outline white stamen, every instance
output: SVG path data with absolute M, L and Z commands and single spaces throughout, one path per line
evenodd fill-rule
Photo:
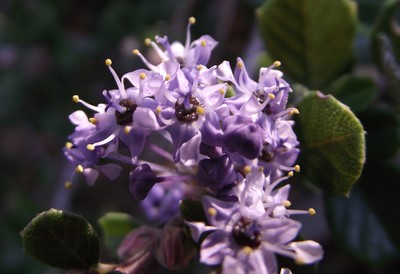
M 125 89 L 120 79 L 114 70 L 111 65 L 112 63 L 110 59 L 107 59 L 106 62 L 105 62 L 113 76 L 115 81 L 116 82 L 121 95 L 121 98 L 125 98 L 127 97 Z M 108 61 L 110 62 L 107 62 Z
M 115 132 L 114 132 L 106 138 L 101 141 L 91 144 L 91 146 L 95 147 L 103 145 L 108 143 L 115 139 L 118 133 L 119 129 Z
M 93 111 L 101 113 L 102 111 L 103 113 L 103 109 L 100 108 L 91 104 L 90 104 L 83 100 L 79 98 L 80 97 L 76 95 L 74 96 L 73 97 L 74 102 L 75 102 L 79 103 L 83 105 L 89 109 L 93 110 Z
M 140 57 L 142 61 L 148 68 L 154 72 L 158 72 L 158 68 L 149 62 L 142 54 L 139 50 L 136 49 L 132 51 L 132 53 Z M 153 41 L 152 44 L 154 43 Z

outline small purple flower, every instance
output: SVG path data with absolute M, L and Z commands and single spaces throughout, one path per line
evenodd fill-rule
M 211 232 L 205 238 L 201 244 L 200 249 L 200 262 L 210 265 L 218 265 L 222 264 L 222 273 L 277 273 L 277 265 L 274 253 L 290 257 L 299 262 L 306 263 L 314 263 L 322 258 L 322 249 L 320 245 L 312 241 L 292 242 L 299 232 L 301 225 L 299 222 L 286 218 L 272 218 L 267 215 L 247 208 L 237 203 L 227 202 L 218 200 L 209 196 L 205 196 L 202 200 L 209 226 L 205 226 L 203 223 L 187 222 L 191 230 L 194 240 L 198 241 L 201 234 L 207 231 Z M 232 272 L 232 265 L 240 265 L 239 270 Z
M 293 166 L 296 161 L 300 151 L 297 147 L 299 143 L 297 137 L 293 131 L 290 121 L 284 120 L 278 120 L 274 122 L 268 121 L 262 124 L 264 134 L 264 138 L 262 148 L 257 158 L 254 162 L 255 165 L 260 166 L 264 168 L 264 173 L 269 175 L 271 182 L 279 178 L 284 174 L 295 169 Z
M 220 190 L 229 184 L 233 184 L 236 179 L 236 171 L 234 170 L 234 166 L 228 155 L 225 154 L 220 157 L 211 159 L 204 159 L 199 162 L 198 167 L 198 171 L 196 177 L 199 185 L 207 187 L 214 191 Z
M 143 200 L 154 185 L 155 184 L 161 181 L 152 170 L 148 164 L 143 164 L 138 166 L 130 173 L 129 180 L 129 188 L 131 193 L 135 199 L 139 200 Z
M 282 79 L 282 72 L 272 69 L 276 66 L 280 66 L 280 62 L 275 62 L 270 68 L 261 68 L 258 82 L 252 80 L 249 76 L 242 60 L 239 57 L 233 74 L 227 60 L 219 65 L 217 71 L 217 77 L 222 80 L 231 82 L 235 91 L 235 96 L 226 100 L 233 113 L 240 112 L 244 112 L 250 115 L 260 115 L 265 114 L 274 120 L 284 116 L 289 113 L 298 111 L 293 108 L 286 109 L 286 105 L 289 92 L 292 91 L 288 83 Z
M 181 181 L 169 181 L 156 184 L 152 188 L 148 193 L 146 198 L 139 203 L 144 213 L 148 219 L 161 225 L 179 213 L 179 207 L 180 201 L 184 198 L 185 192 L 185 183 Z
M 183 45 L 179 42 L 174 42 L 170 44 L 166 36 L 162 37 L 156 36 L 157 43 L 162 44 L 165 50 L 163 53 L 153 42 L 151 46 L 155 47 L 157 52 L 159 53 L 162 60 L 175 60 L 179 63 L 182 68 L 189 68 L 189 69 L 197 67 L 199 65 L 206 65 L 210 57 L 212 51 L 217 44 L 217 43 L 212 37 L 208 35 L 204 35 L 191 43 L 190 30 L 191 25 L 195 24 L 195 18 L 191 17 L 189 20 L 187 27 L 186 40 L 185 45 Z

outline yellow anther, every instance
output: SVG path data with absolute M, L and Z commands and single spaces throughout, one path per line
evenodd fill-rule
M 140 79 L 142 80 L 146 78 L 146 74 L 143 72 L 139 74 Z
M 296 172 L 300 172 L 300 166 L 299 165 L 296 165 L 295 164 L 294 169 Z
M 207 209 L 207 211 L 209 215 L 213 217 L 217 215 L 217 210 L 215 208 L 211 207 Z
M 237 61 L 237 67 L 240 69 L 242 69 L 244 65 L 243 62 L 239 61 L 238 63 Z
M 299 114 L 299 110 L 295 108 L 293 108 L 290 112 L 291 115 L 298 114 Z
M 249 166 L 244 166 L 243 171 L 245 174 L 249 174 L 251 171 L 251 167 Z
M 197 114 L 200 114 L 201 115 L 205 113 L 205 111 L 203 107 L 199 106 L 197 106 L 196 109 Z
M 202 65 L 201 65 L 199 65 L 195 68 L 199 71 L 204 68 L 203 67 Z
M 84 169 L 82 165 L 78 165 L 75 170 L 77 173 L 83 173 Z
M 287 208 L 291 206 L 291 202 L 288 200 L 287 200 L 283 202 L 283 205 Z
M 308 210 L 310 215 L 312 216 L 316 214 L 316 212 L 314 208 L 309 208 Z
M 258 170 L 259 170 L 260 173 L 263 173 L 264 171 L 264 167 L 260 166 Z
M 93 117 L 89 118 L 89 120 L 92 124 L 96 124 L 97 123 L 97 119 Z
M 277 67 L 281 66 L 281 62 L 280 61 L 276 61 L 273 63 L 275 67 Z
M 220 90 L 219 88 L 219 93 L 222 95 L 226 94 L 225 93 L 225 91 L 222 87 Z
M 157 114 L 161 113 L 162 110 L 160 106 L 158 106 L 155 111 L 156 115 Z
M 150 46 L 151 44 L 151 39 L 150 38 L 146 38 L 144 41 L 144 42 L 146 46 Z
M 243 247 L 242 251 L 247 255 L 251 254 L 253 251 L 254 250 L 250 247 L 248 246 L 244 246 L 246 247 Z
M 275 95 L 271 93 L 269 93 L 268 96 L 270 100 L 271 100 L 275 99 Z
M 71 149 L 73 146 L 74 145 L 70 142 L 66 142 L 65 146 L 67 149 Z
M 294 173 L 292 172 L 294 171 L 289 171 L 291 172 L 288 172 L 287 176 L 290 177 L 292 177 Z
M 172 78 L 171 77 L 170 74 L 166 74 L 165 76 L 165 80 L 168 81 Z
M 137 49 L 133 49 L 135 50 L 132 50 L 132 53 L 135 55 L 137 55 L 141 52 Z
M 189 23 L 189 24 L 193 25 L 197 22 L 196 21 L 195 17 L 189 17 L 188 21 Z
M 296 260 L 295 258 L 295 263 L 298 265 L 304 265 L 305 263 L 302 259 L 298 258 Z
M 80 99 L 78 95 L 76 95 L 72 96 L 72 98 L 73 102 L 78 103 Z
M 206 45 L 206 41 L 204 40 L 202 40 L 200 44 L 201 44 L 202 47 L 205 47 Z
M 131 131 L 132 127 L 130 126 L 125 126 L 124 128 L 124 132 L 125 134 L 129 134 Z
M 65 189 L 71 189 L 72 187 L 72 182 L 70 181 L 66 181 L 64 184 Z
M 112 64 L 112 63 L 111 59 L 107 59 L 106 58 L 105 63 L 107 66 L 111 66 Z
M 92 144 L 88 144 L 86 147 L 87 150 L 91 151 L 95 150 L 95 146 Z

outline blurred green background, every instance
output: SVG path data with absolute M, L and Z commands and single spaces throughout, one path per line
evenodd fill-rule
M 140 60 L 130 52 L 137 47 L 146 55 L 145 38 L 167 34 L 171 41 L 177 39 L 184 42 L 187 18 L 194 15 L 198 21 L 192 29 L 192 39 L 204 34 L 212 35 L 219 43 L 209 64 L 217 64 L 224 60 L 235 61 L 237 56 L 242 56 L 250 70 L 256 67 L 262 46 L 257 31 L 255 9 L 264 1 L 260 0 L 105 0 L 92 1 L 86 0 L 53 1 L 49 0 L 1 0 L 0 5 L 0 117 L 1 121 L 0 142 L 0 196 L 0 273 L 60 273 L 55 269 L 45 266 L 24 254 L 19 233 L 36 214 L 52 207 L 69 210 L 84 215 L 92 224 L 107 211 L 122 211 L 133 214 L 135 204 L 127 190 L 127 181 L 108 182 L 101 180 L 93 187 L 89 187 L 77 177 L 71 190 L 65 190 L 64 185 L 72 171 L 62 154 L 61 149 L 73 129 L 67 117 L 72 111 L 82 108 L 71 101 L 72 95 L 77 94 L 86 101 L 96 104 L 102 101 L 101 91 L 115 87 L 115 83 L 103 61 L 107 58 L 112 58 L 114 70 L 120 75 L 143 66 Z M 373 271 L 369 266 L 348 257 L 331 238 L 322 212 L 309 225 L 305 219 L 305 233 L 322 243 L 326 251 L 326 257 L 319 266 L 319 273 L 393 273 L 389 269 L 397 269 L 395 265 Z M 381 4 L 381 0 L 358 0 L 361 22 L 371 24 Z M 321 196 L 317 189 L 313 195 L 299 189 L 297 195 L 315 202 L 317 211 L 321 205 Z M 357 57 L 361 60 L 366 52 L 360 51 Z M 358 42 L 365 43 L 362 38 Z

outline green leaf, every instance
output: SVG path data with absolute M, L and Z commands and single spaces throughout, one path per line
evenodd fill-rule
M 396 248 L 392 242 L 388 233 L 385 227 L 380 220 L 379 216 L 369 204 L 364 193 L 361 189 L 361 184 L 358 184 L 353 190 L 350 198 L 329 196 L 325 197 L 325 202 L 327 218 L 332 234 L 336 241 L 348 255 L 352 257 L 370 264 L 381 264 L 395 258 L 397 253 Z
M 82 217 L 78 215 L 54 209 L 50 209 L 37 215 L 24 229 L 21 233 L 24 249 L 30 255 L 48 265 L 63 269 L 89 269 L 97 265 L 100 255 L 100 250 L 98 236 L 89 223 Z
M 103 216 L 99 219 L 99 223 L 104 233 L 108 235 L 117 236 L 124 236 L 134 229 L 140 226 L 137 221 L 134 220 L 131 215 L 125 213 L 117 212 L 108 212 Z
M 329 93 L 346 105 L 350 107 L 353 112 L 358 112 L 364 110 L 372 101 L 376 97 L 377 93 L 377 88 L 374 82 L 370 78 L 366 77 L 347 75 L 345 75 L 333 82 L 329 89 Z
M 298 105 L 300 113 L 296 123 L 296 127 L 295 131 L 298 136 L 301 145 L 300 162 L 305 175 L 314 183 L 320 186 L 324 190 L 336 194 L 344 195 L 348 196 L 352 186 L 360 176 L 365 159 L 365 144 L 364 131 L 362 125 L 349 108 L 338 101 L 332 95 L 324 95 L 319 92 L 310 92 Z
M 282 62 L 282 69 L 288 77 L 313 89 L 324 87 L 346 69 L 353 56 L 352 48 L 356 27 L 356 19 L 354 6 L 352 2 L 348 0 L 267 0 L 258 11 L 259 28 L 267 49 L 272 57 Z
M 104 239 L 106 246 L 113 250 L 115 250 L 127 234 L 141 225 L 128 214 L 119 212 L 108 212 L 98 220 L 99 223 L 102 230 Z

